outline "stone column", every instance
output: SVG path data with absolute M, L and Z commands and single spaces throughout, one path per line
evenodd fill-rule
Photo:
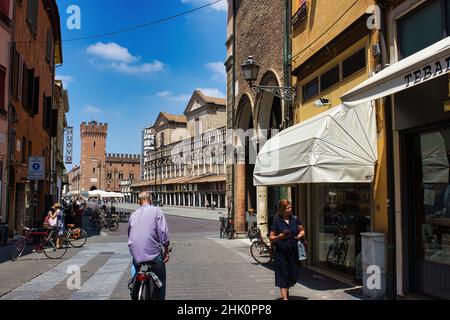
M 246 166 L 244 161 L 238 161 L 235 167 L 236 168 L 235 173 L 235 203 L 234 218 L 236 234 L 237 237 L 246 235 L 246 172 Z
M 195 208 L 196 204 L 196 194 L 194 191 L 193 196 L 193 205 Z
M 258 186 L 257 189 L 257 224 L 261 231 L 261 233 L 264 239 L 266 240 L 269 227 L 268 224 L 268 187 L 262 186 Z

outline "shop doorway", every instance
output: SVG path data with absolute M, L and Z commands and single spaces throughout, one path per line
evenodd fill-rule
M 407 232 L 409 236 L 410 281 L 411 291 L 450 300 L 450 125 L 425 130 L 413 132 L 406 135 L 406 156 L 404 160 L 407 164 L 406 175 L 406 194 L 408 205 L 407 210 L 411 213 L 404 217 L 409 228 Z

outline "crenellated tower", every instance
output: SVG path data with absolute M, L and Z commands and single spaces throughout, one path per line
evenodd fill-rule
M 81 153 L 80 164 L 82 181 L 81 182 L 81 191 L 88 191 L 98 189 L 103 189 L 107 186 L 105 185 L 106 177 L 105 171 L 106 163 L 106 143 L 108 124 L 106 123 L 97 123 L 96 120 L 88 123 L 84 122 L 80 125 L 81 148 Z

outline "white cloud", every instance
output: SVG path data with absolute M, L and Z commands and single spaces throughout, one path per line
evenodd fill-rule
M 68 89 L 69 85 L 75 81 L 75 79 L 71 76 L 57 75 L 56 78 L 57 80 L 61 80 L 65 89 Z
M 188 102 L 191 97 L 190 95 L 186 95 L 182 94 L 178 95 L 173 95 L 172 92 L 168 91 L 161 91 L 163 92 L 158 92 L 156 95 L 159 97 L 169 101 L 182 102 Z
M 211 7 L 216 10 L 218 11 L 222 11 L 227 12 L 228 9 L 227 2 L 226 0 L 223 0 L 219 2 L 212 5 Z M 200 6 L 203 5 L 213 2 L 214 1 L 208 0 L 181 0 L 181 2 L 185 4 L 188 3 L 192 3 L 192 4 Z
M 226 81 L 226 70 L 223 62 L 212 62 L 204 64 L 206 65 L 204 66 L 209 69 L 213 72 L 213 79 L 216 80 L 222 81 Z
M 199 90 L 204 94 L 207 96 L 212 97 L 221 98 L 225 98 L 225 94 L 220 91 L 220 89 L 214 88 L 197 88 L 197 90 Z
M 89 105 L 85 107 L 84 110 L 87 113 L 94 114 L 98 114 L 102 113 L 102 110 L 98 108 L 91 105 Z
M 115 43 L 105 43 L 99 42 L 94 45 L 89 46 L 87 49 L 88 53 L 95 56 L 106 60 L 117 61 L 126 63 L 130 63 L 139 60 L 139 58 L 131 55 L 128 49 L 119 45 Z
M 146 62 L 138 63 L 141 59 L 140 57 L 134 56 L 130 53 L 128 49 L 115 43 L 104 43 L 100 42 L 87 48 L 87 52 L 95 58 L 90 59 L 91 63 L 103 68 L 111 69 L 117 72 L 133 75 L 144 74 L 152 74 L 163 70 L 165 66 L 162 62 L 155 60 L 150 63 Z M 107 61 L 108 65 L 102 62 L 98 63 L 97 58 Z
M 133 75 L 138 74 L 150 74 L 158 72 L 163 70 L 165 65 L 161 62 L 154 59 L 153 63 L 148 63 L 132 65 L 123 62 L 119 63 L 112 63 L 111 66 L 116 71 L 124 73 Z

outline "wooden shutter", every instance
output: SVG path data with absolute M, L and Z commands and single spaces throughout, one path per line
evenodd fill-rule
M 0 68 L 0 109 L 2 110 L 6 110 L 5 92 L 6 90 L 6 74 L 5 70 L 1 67 Z
M 40 79 L 41 78 L 37 77 L 35 78 L 34 78 L 33 97 L 32 116 L 37 115 L 39 112 L 40 94 Z

